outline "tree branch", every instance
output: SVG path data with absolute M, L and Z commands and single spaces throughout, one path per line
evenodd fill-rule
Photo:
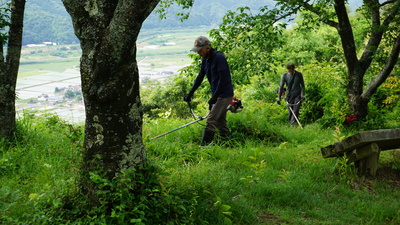
M 388 26 L 393 20 L 399 12 L 400 6 L 400 1 L 398 0 L 394 3 L 396 4 L 392 7 L 392 10 L 389 15 L 385 18 L 383 23 L 381 24 L 384 26 Z M 391 4 L 393 2 L 392 0 Z
M 346 61 L 349 74 L 352 74 L 356 68 L 358 60 L 357 55 L 353 32 L 351 24 L 348 15 L 344 0 L 335 0 L 335 9 L 338 20 L 339 21 L 337 27 L 338 32 L 341 39 L 343 49 Z
M 360 59 L 360 63 L 365 71 L 369 66 L 373 59 L 373 55 L 374 55 L 381 41 L 386 28 L 393 20 L 399 11 L 400 5 L 400 1 L 397 1 L 395 6 L 393 7 L 391 12 L 386 18 L 382 24 L 380 20 L 380 12 L 379 3 L 373 0 L 365 0 L 367 6 L 371 9 L 372 17 L 373 17 L 372 24 L 372 33 L 367 44 L 365 49 Z
M 311 12 L 312 12 L 321 18 L 321 21 L 326 24 L 332 27 L 337 28 L 338 28 L 338 23 L 332 20 L 323 20 L 321 17 L 322 12 L 318 10 L 313 6 L 311 5 L 307 2 L 303 2 L 302 5 L 305 8 Z
M 382 28 L 381 30 L 380 13 L 379 2 L 374 0 L 365 0 L 364 2 L 371 11 L 372 23 L 372 29 L 370 37 L 362 55 L 360 59 L 360 64 L 364 72 L 369 67 L 372 62 L 373 58 L 373 56 L 382 39 L 384 32 Z
M 400 33 L 397 37 L 390 54 L 388 61 L 377 77 L 376 77 L 369 83 L 361 97 L 365 99 L 370 99 L 377 89 L 387 78 L 388 77 L 395 66 L 396 65 L 399 58 L 400 50 Z
M 390 4 L 395 2 L 395 0 L 389 0 L 380 4 L 380 7 L 383 7 L 385 5 Z
M 279 17 L 275 18 L 275 21 L 274 19 L 271 25 L 272 26 L 277 22 L 281 20 L 286 18 L 287 17 L 292 15 L 294 13 L 292 12 L 297 12 L 301 7 L 302 6 L 298 6 L 292 11 L 288 12 L 285 14 L 283 14 Z

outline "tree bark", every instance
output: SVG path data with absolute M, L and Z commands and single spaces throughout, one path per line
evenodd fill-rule
M 296 1 L 296 4 L 319 16 L 324 23 L 337 29 L 339 35 L 341 40 L 347 67 L 347 92 L 349 105 L 352 112 L 358 119 L 364 119 L 368 114 L 368 105 L 372 96 L 380 85 L 384 82 L 393 70 L 397 62 L 399 55 L 400 41 L 398 36 L 394 44 L 387 62 L 383 67 L 380 73 L 364 88 L 364 76 L 371 65 L 384 36 L 390 26 L 398 26 L 400 6 L 400 0 L 387 1 L 381 4 L 375 0 L 364 0 L 364 5 L 368 7 L 371 18 L 371 30 L 368 41 L 360 58 L 357 57 L 357 50 L 355 46 L 353 31 L 349 18 L 344 0 L 334 0 L 335 6 L 335 11 L 338 21 L 324 19 L 324 11 L 304 1 Z M 387 15 L 382 16 L 382 7 L 391 5 Z
M 23 24 L 25 5 L 25 0 L 13 0 L 11 3 L 11 14 L 9 30 L 8 44 L 6 56 L 4 59 L 3 45 L 5 44 L 3 39 L 0 48 L 0 59 L 1 57 L 0 66 L 0 138 L 12 139 L 16 130 L 16 112 L 15 108 L 16 90 L 17 77 L 19 68 L 22 43 Z
M 348 16 L 347 11 L 344 0 L 335 0 L 335 11 L 339 21 L 336 28 L 341 39 L 343 49 L 346 61 L 347 69 L 347 73 L 348 83 L 347 87 L 348 99 L 351 108 L 353 112 L 358 112 L 356 113 L 357 119 L 360 114 L 357 109 L 362 103 L 360 96 L 363 90 L 363 77 L 365 73 L 362 69 L 357 56 L 357 51 L 355 45 L 353 32 L 351 24 Z
M 364 119 L 368 114 L 368 104 L 379 86 L 387 79 L 394 67 L 397 61 L 399 54 L 399 38 L 396 40 L 390 55 L 386 64 L 379 75 L 374 78 L 364 90 L 364 76 L 366 72 L 370 67 L 378 48 L 382 41 L 383 36 L 389 26 L 394 20 L 398 14 L 400 6 L 400 1 L 398 0 L 392 2 L 393 6 L 388 16 L 382 22 L 380 10 L 382 5 L 380 5 L 378 1 L 372 0 L 365 0 L 364 2 L 371 12 L 372 24 L 371 33 L 368 42 L 360 59 L 357 58 L 357 51 L 355 46 L 351 23 L 350 23 L 344 0 L 335 0 L 335 11 L 339 21 L 337 28 L 340 36 L 348 70 L 347 73 L 348 82 L 347 89 L 349 105 L 354 115 L 359 119 Z
M 81 43 L 82 55 L 80 64 L 81 80 L 86 112 L 84 150 L 81 183 L 82 192 L 96 198 L 96 186 L 89 178 L 92 172 L 98 174 L 103 172 L 106 179 L 111 180 L 122 171 L 131 168 L 139 168 L 146 165 L 145 159 L 146 153 L 142 138 L 142 108 L 139 93 L 139 76 L 136 58 L 136 41 L 143 22 L 156 6 L 160 0 L 147 1 L 143 0 L 93 0 L 89 1 L 73 0 L 62 0 L 72 19 L 75 32 Z

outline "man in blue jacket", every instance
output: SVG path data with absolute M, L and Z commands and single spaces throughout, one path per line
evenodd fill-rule
M 212 142 L 212 141 L 217 128 L 222 138 L 227 139 L 230 137 L 230 131 L 228 127 L 226 119 L 227 107 L 231 103 L 234 93 L 229 66 L 224 55 L 211 47 L 209 39 L 203 36 L 199 36 L 194 43 L 194 47 L 190 50 L 198 53 L 202 58 L 201 68 L 199 73 L 195 80 L 191 91 L 184 97 L 184 101 L 189 103 L 194 93 L 201 84 L 206 75 L 211 87 L 212 98 L 208 101 L 210 112 L 207 118 L 206 125 L 203 134 L 201 144 L 202 146 L 207 145 Z

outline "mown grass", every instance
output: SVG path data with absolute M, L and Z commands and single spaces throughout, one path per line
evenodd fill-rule
M 210 147 L 202 147 L 198 145 L 203 127 L 197 123 L 154 140 L 150 138 L 178 127 L 193 120 L 170 118 L 152 120 L 146 119 L 144 127 L 144 139 L 149 157 L 163 171 L 159 177 L 165 192 L 190 202 L 192 224 L 243 224 L 400 224 L 399 181 L 383 172 L 399 172 L 399 151 L 382 151 L 380 168 L 376 179 L 367 179 L 356 177 L 353 167 L 336 158 L 322 159 L 320 152 L 321 147 L 334 142 L 340 137 L 349 135 L 357 131 L 340 131 L 336 129 L 326 129 L 317 124 L 306 125 L 303 129 L 287 126 L 286 121 L 272 120 L 250 111 L 244 111 L 238 114 L 228 114 L 228 120 L 233 132 L 232 140 L 228 142 L 214 142 Z M 82 140 L 82 127 L 73 126 L 50 114 L 38 117 L 28 114 L 18 122 L 21 136 L 13 146 L 1 141 L 0 180 L 0 223 L 5 224 L 48 224 L 57 220 L 55 215 L 62 215 L 64 210 L 71 210 L 61 206 L 76 195 Z M 87 218 L 83 224 L 90 224 L 91 219 Z M 57 213 L 48 213 L 57 209 Z M 74 218 L 69 219 L 73 224 Z

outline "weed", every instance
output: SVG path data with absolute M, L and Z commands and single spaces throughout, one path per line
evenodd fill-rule
M 350 184 L 353 180 L 357 179 L 357 175 L 356 171 L 354 167 L 351 163 L 347 162 L 349 161 L 348 157 L 344 156 L 340 158 L 339 158 L 337 162 L 336 169 L 339 175 L 340 179 L 348 184 Z
M 130 169 L 122 172 L 112 180 L 108 180 L 102 176 L 102 172 L 90 173 L 90 179 L 97 187 L 98 204 L 92 204 L 92 201 L 85 196 L 78 194 L 71 195 L 62 202 L 58 202 L 46 210 L 40 217 L 42 222 L 49 222 L 55 219 L 59 222 L 68 223 L 84 223 L 88 218 L 94 224 L 180 224 L 193 224 L 192 213 L 194 212 L 193 208 L 196 204 L 196 195 L 189 201 L 169 193 L 168 191 L 164 189 L 158 180 L 159 172 L 155 165 L 151 164 L 146 168 L 140 168 L 140 173 L 134 169 Z M 31 194 L 30 198 L 35 201 L 40 200 L 36 194 Z M 46 201 L 39 201 L 39 204 L 45 204 Z
M 249 156 L 247 161 L 243 162 L 242 164 L 247 167 L 251 168 L 252 174 L 240 179 L 240 180 L 244 182 L 246 186 L 249 186 L 253 184 L 257 184 L 260 180 L 260 176 L 259 178 L 260 173 L 264 172 L 266 167 L 267 167 L 266 162 L 266 161 L 262 159 L 260 160 L 253 156 Z
M 210 192 L 206 190 L 203 192 L 213 197 L 215 200 L 213 207 L 218 210 L 221 215 L 223 215 L 224 220 L 223 221 L 224 225 L 232 225 L 232 221 L 230 217 L 232 214 L 231 210 L 231 206 L 226 204 L 223 204 L 222 199 L 217 195 Z

